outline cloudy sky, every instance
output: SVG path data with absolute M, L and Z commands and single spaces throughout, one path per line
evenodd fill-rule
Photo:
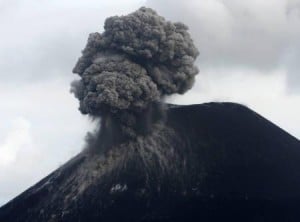
M 188 104 L 215 101 L 230 101 L 244 104 L 272 121 L 296 137 L 300 139 L 300 59 L 300 0 L 272 0 L 268 1 L 254 0 L 186 0 L 182 1 L 166 0 L 115 0 L 111 1 L 97 0 L 0 0 L 0 24 L 1 30 L 0 55 L 0 206 L 52 171 L 80 151 L 84 143 L 84 136 L 88 130 L 93 130 L 94 124 L 80 114 L 77 101 L 69 92 L 69 84 L 76 77 L 71 71 L 85 45 L 89 32 L 102 31 L 105 18 L 112 15 L 120 15 L 129 13 L 144 5 L 151 7 L 170 20 L 184 22 L 190 27 L 190 31 L 201 53 L 197 62 L 200 70 L 194 89 L 183 96 L 172 96 L 169 101 L 180 104 Z

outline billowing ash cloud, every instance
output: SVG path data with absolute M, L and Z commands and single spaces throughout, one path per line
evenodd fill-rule
M 140 65 L 131 61 L 123 55 L 105 53 L 103 54 L 98 54 L 89 67 L 85 69 L 81 76 L 83 80 L 73 83 L 73 87 L 76 97 L 81 101 L 80 108 L 81 112 L 85 114 L 91 114 L 96 115 L 103 111 L 111 111 L 131 109 L 135 110 L 145 108 L 150 102 L 158 100 L 160 95 L 156 86 L 148 75 L 146 70 Z
M 106 19 L 103 33 L 96 33 L 90 34 L 87 44 L 72 72 L 79 74 L 81 79 L 72 83 L 72 88 L 71 90 L 80 101 L 80 111 L 84 114 L 89 114 L 93 116 L 103 116 L 112 115 L 119 119 L 123 133 L 134 137 L 136 133 L 134 128 L 138 121 L 137 116 L 141 116 L 149 110 L 150 106 L 158 102 L 166 95 L 170 95 L 176 93 L 182 94 L 191 88 L 198 70 L 194 65 L 194 61 L 199 54 L 188 32 L 188 28 L 184 24 L 178 23 L 171 23 L 160 16 L 152 9 L 143 7 L 133 13 L 126 16 L 116 16 Z M 148 118 L 144 116 L 143 119 Z

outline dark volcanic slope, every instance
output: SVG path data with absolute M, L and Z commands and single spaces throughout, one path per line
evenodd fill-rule
M 300 141 L 249 109 L 240 105 L 228 103 L 211 103 L 202 105 L 174 106 L 168 110 L 167 121 L 164 126 L 158 126 L 154 133 L 146 137 L 114 146 L 106 154 L 96 155 L 83 152 L 50 175 L 0 209 L 0 222 L 21 221 L 143 221 L 299 221 L 300 201 Z

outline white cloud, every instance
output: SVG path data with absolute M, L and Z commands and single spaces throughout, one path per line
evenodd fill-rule
M 59 76 L 67 76 L 71 74 L 72 69 L 80 55 L 80 51 L 84 48 L 89 33 L 103 30 L 104 20 L 107 17 L 119 14 L 126 14 L 136 9 L 142 5 L 142 0 L 129 0 L 125 2 L 120 0 L 109 1 L 99 0 L 89 0 L 85 1 L 79 0 L 72 1 L 68 0 L 41 1 L 37 0 L 30 0 L 26 1 L 16 0 L 10 3 L 6 2 L 0 14 L 0 24 L 2 32 L 0 44 L 0 80 L 5 81 L 25 81 L 44 80 Z
M 5 138 L 0 137 L 1 142 L 3 138 L 3 143 L 0 144 L 0 194 L 1 198 L 0 201 L 0 205 L 14 196 L 33 183 L 37 179 L 34 170 L 36 166 L 37 157 L 39 152 L 34 145 L 34 142 L 32 134 L 32 127 L 31 122 L 27 119 L 23 117 L 14 117 L 10 127 L 3 127 L 1 132 L 4 132 Z M 6 122 L 3 119 L 2 122 Z
M 32 139 L 30 133 L 30 122 L 24 118 L 22 117 L 18 117 L 13 121 L 12 128 L 8 133 L 7 137 L 5 139 L 3 144 L 0 144 L 0 167 L 6 167 L 10 165 L 15 163 L 18 152 L 22 149 L 27 150 L 25 149 L 30 149 L 30 146 L 32 146 Z
M 93 125 L 85 118 L 80 113 L 77 109 L 78 105 L 77 100 L 68 92 L 69 86 L 70 79 L 56 79 L 30 84 L 6 84 L 0 83 L 0 108 L 1 112 L 0 145 L 0 196 L 2 200 L 0 205 L 17 195 L 41 179 L 80 151 L 84 144 L 84 138 L 87 131 L 92 129 Z M 17 118 L 19 116 L 23 117 L 21 119 Z M 15 120 L 12 125 L 11 120 Z

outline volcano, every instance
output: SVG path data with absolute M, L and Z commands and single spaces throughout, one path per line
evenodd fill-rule
M 300 141 L 258 114 L 244 106 L 232 103 L 208 103 L 206 104 L 182 106 L 168 105 L 164 123 L 157 126 L 152 133 L 127 141 L 121 141 L 108 147 L 102 152 L 84 150 L 57 170 L 0 208 L 0 222 L 10 222 L 60 221 L 65 222 L 88 221 L 132 221 L 288 221 L 300 221 Z

